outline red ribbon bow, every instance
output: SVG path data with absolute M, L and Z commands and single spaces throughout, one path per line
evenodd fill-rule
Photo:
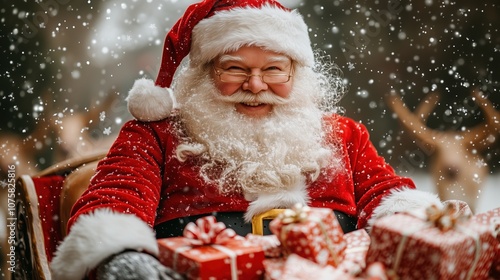
M 183 236 L 189 239 L 192 246 L 208 245 L 213 244 L 224 244 L 231 240 L 235 240 L 238 237 L 234 230 L 226 228 L 226 226 L 221 222 L 217 222 L 215 216 L 206 216 L 196 220 L 196 224 L 192 222 L 188 223 L 184 229 Z

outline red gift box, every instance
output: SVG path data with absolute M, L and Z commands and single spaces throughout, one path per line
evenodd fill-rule
M 309 280 L 313 279 L 318 280 L 332 280 L 336 279 L 349 280 L 354 278 L 340 270 L 337 269 L 329 265 L 322 266 L 312 261 L 299 256 L 295 254 L 292 254 L 288 256 L 284 265 L 282 274 L 279 280 Z
M 496 252 L 491 269 L 490 273 L 490 277 L 494 279 L 500 279 L 500 208 L 495 208 L 497 209 L 490 210 L 486 212 L 478 214 L 472 217 L 472 220 L 485 225 L 488 226 L 497 240 Z
M 371 242 L 366 259 L 368 265 L 378 261 L 382 263 L 390 270 L 402 279 L 486 279 L 494 256 L 494 247 L 496 241 L 490 233 L 487 227 L 470 220 L 461 222 L 458 218 L 446 213 L 436 207 L 432 207 L 416 213 L 402 213 L 382 218 L 376 221 L 371 231 Z
M 298 205 L 291 209 L 287 209 L 270 223 L 270 230 L 277 236 L 281 243 L 283 248 L 288 255 L 294 253 L 302 257 L 321 265 L 331 265 L 335 267 L 339 264 L 342 259 L 346 244 L 343 237 L 343 231 L 335 215 L 331 209 L 323 208 L 315 208 L 303 207 Z
M 189 279 L 208 279 L 212 280 L 219 279 L 262 279 L 264 271 L 263 263 L 264 255 L 262 248 L 247 241 L 242 236 L 237 236 L 232 230 L 228 229 L 221 223 L 215 223 L 215 218 L 212 216 L 201 218 L 196 222 L 198 226 L 191 223 L 187 225 L 184 231 L 184 237 L 178 237 L 159 239 L 158 242 L 160 252 L 159 257 L 160 262 L 164 265 L 172 268 L 176 271 L 184 275 Z
M 299 256 L 296 254 L 291 254 L 285 258 L 279 258 L 267 259 L 263 262 L 266 270 L 264 280 L 308 280 L 312 279 L 319 280 L 331 280 L 340 279 L 344 280 L 355 279 L 355 278 L 341 270 L 328 265 L 324 266 L 318 264 L 312 261 Z
M 369 247 L 371 241 L 370 236 L 365 229 L 360 229 L 345 234 L 344 239 L 346 242 L 346 248 L 344 252 L 344 257 L 342 261 L 337 268 L 351 275 L 357 275 L 363 271 L 366 267 L 366 257 Z
M 281 246 L 281 244 L 278 238 L 274 235 L 263 235 L 247 234 L 245 237 L 246 240 L 253 244 L 261 246 L 264 252 L 265 257 L 270 258 L 278 258 L 282 256 L 283 256 L 283 250 Z
M 264 276 L 264 280 L 276 280 L 281 279 L 283 273 L 283 269 L 285 265 L 286 260 L 286 256 L 281 258 L 269 258 L 264 260 L 263 263 L 265 272 Z

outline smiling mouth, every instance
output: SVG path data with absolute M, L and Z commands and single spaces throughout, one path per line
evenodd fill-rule
M 254 107 L 258 107 L 259 106 L 264 105 L 264 103 L 252 102 L 247 102 L 243 103 L 240 103 L 246 106 Z

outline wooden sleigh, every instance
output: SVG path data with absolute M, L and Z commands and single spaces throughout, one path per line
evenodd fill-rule
M 11 275 L 11 279 L 34 279 L 47 280 L 52 279 L 49 267 L 50 262 L 58 244 L 62 241 L 66 234 L 66 227 L 70 214 L 71 208 L 88 186 L 99 160 L 106 155 L 101 152 L 80 158 L 70 159 L 54 165 L 33 176 L 22 175 L 17 179 L 16 186 L 15 211 L 16 216 L 15 245 L 15 266 L 14 271 Z
M 10 279 L 48 280 L 52 279 L 49 264 L 58 245 L 66 235 L 66 226 L 70 216 L 71 209 L 76 201 L 87 188 L 95 171 L 98 161 L 104 157 L 106 153 L 98 153 L 80 158 L 67 160 L 50 167 L 33 176 L 23 175 L 18 178 L 16 184 L 16 192 L 15 209 L 16 213 L 15 260 L 15 268 Z M 252 223 L 252 234 L 263 235 L 263 220 L 273 219 L 284 209 L 273 209 L 265 213 L 254 217 Z

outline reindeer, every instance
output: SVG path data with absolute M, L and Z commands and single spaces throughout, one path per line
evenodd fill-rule
M 485 121 L 479 125 L 459 131 L 439 131 L 426 126 L 427 118 L 439 101 L 439 94 L 435 92 L 428 95 L 417 107 L 413 113 L 409 110 L 398 95 L 394 92 L 388 95 L 386 99 L 388 105 L 399 119 L 400 123 L 421 148 L 426 151 L 426 155 L 430 157 L 429 169 L 439 196 L 442 200 L 457 199 L 467 202 L 473 211 L 476 207 L 477 198 L 483 182 L 489 171 L 486 161 L 481 152 L 492 146 L 495 141 L 496 136 L 500 131 L 500 112 L 495 110 L 492 103 L 484 97 L 480 90 L 476 89 L 472 91 L 472 97 L 484 113 Z
M 104 151 L 108 149 L 114 140 L 113 135 L 107 135 L 98 139 L 93 138 L 90 132 L 90 128 L 99 122 L 100 113 L 110 110 L 117 99 L 118 95 L 114 92 L 110 91 L 105 100 L 83 112 L 55 112 L 50 102 L 47 104 L 44 117 L 40 117 L 37 124 L 31 133 L 24 137 L 13 133 L 7 132 L 0 134 L 0 181 L 6 178 L 4 173 L 8 169 L 8 165 L 12 164 L 16 165 L 16 174 L 21 175 L 33 175 L 40 171 L 40 167 L 37 163 L 37 155 L 44 153 L 49 149 L 54 162 L 58 162 L 70 158 L 81 156 L 98 151 Z M 54 145 L 46 145 L 51 142 Z M 48 146 L 53 146 L 50 150 Z
M 7 242 L 6 222 L 7 214 L 7 171 L 10 165 L 15 165 L 15 176 L 26 175 L 34 175 L 40 171 L 40 167 L 37 163 L 37 156 L 41 154 L 52 156 L 51 162 L 58 162 L 65 159 L 79 157 L 100 151 L 107 151 L 116 137 L 110 134 L 97 139 L 93 138 L 90 132 L 90 128 L 99 121 L 101 112 L 107 112 L 113 105 L 118 95 L 111 91 L 104 101 L 84 112 L 55 112 L 50 103 L 45 107 L 44 117 L 40 117 L 37 124 L 31 133 L 24 137 L 10 132 L 1 132 L 0 137 L 0 202 L 0 230 L 0 249 L 2 265 L 0 265 L 0 279 L 2 279 L 2 272 L 6 274 L 5 279 L 9 279 L 7 268 L 7 263 L 4 259 L 7 253 L 4 248 L 9 248 Z

